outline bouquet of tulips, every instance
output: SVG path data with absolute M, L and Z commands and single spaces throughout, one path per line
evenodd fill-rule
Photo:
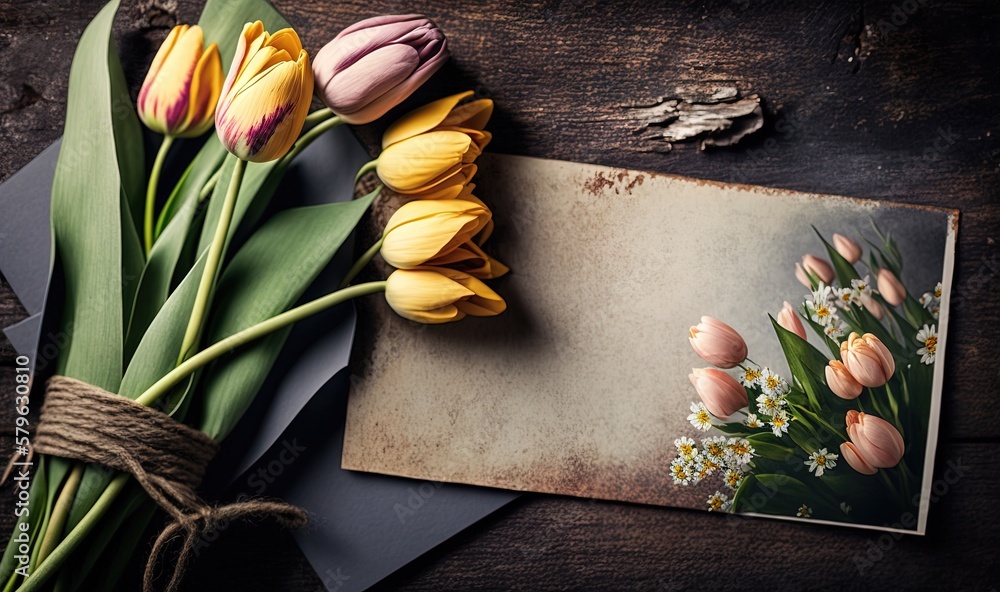
M 395 121 L 384 134 L 381 156 L 357 173 L 376 172 L 380 182 L 373 192 L 348 202 L 284 209 L 267 219 L 262 215 L 289 164 L 317 137 L 342 123 L 361 124 L 379 119 L 429 78 L 449 58 L 444 35 L 429 20 L 416 15 L 375 17 L 348 27 L 319 51 L 312 63 L 295 32 L 265 0 L 208 0 L 198 26 L 175 26 L 157 52 L 133 107 L 110 35 L 118 1 L 111 1 L 84 32 L 72 65 L 66 124 L 52 195 L 52 221 L 57 267 L 65 295 L 59 321 L 70 342 L 59 353 L 55 374 L 160 411 L 210 443 L 223 440 L 253 401 L 285 341 L 291 324 L 357 297 L 383 292 L 390 307 L 405 318 L 428 325 L 502 313 L 506 303 L 481 280 L 502 276 L 508 269 L 482 250 L 493 226 L 491 210 L 473 194 L 474 161 L 492 137 L 485 129 L 493 103 L 466 92 L 430 103 Z M 4 590 L 100 590 L 113 588 L 158 508 L 133 478 L 149 468 L 130 474 L 56 455 L 36 454 L 26 465 L 34 467 L 30 491 L 0 566 Z M 301 297 L 349 236 L 384 187 L 408 198 L 389 220 L 381 239 L 359 258 L 335 291 L 305 303 Z M 395 270 L 386 280 L 355 284 L 353 278 L 379 253 Z M 180 142 L 197 152 L 178 179 L 166 178 L 164 164 Z M 140 121 L 162 137 L 151 172 L 146 173 Z M 210 514 L 183 516 L 185 528 L 199 528 Z M 315 91 L 326 106 L 310 113 Z M 183 573 L 174 573 L 167 588 L 174 589 Z M 146 589 L 159 574 L 147 570 Z
M 685 435 L 675 441 L 677 453 L 669 468 L 675 484 L 694 485 L 707 480 L 718 484 L 707 500 L 710 511 L 751 512 L 871 525 L 900 524 L 915 529 L 930 414 L 933 366 L 937 347 L 936 324 L 941 302 L 941 283 L 916 300 L 898 280 L 904 262 L 894 240 L 873 224 L 867 259 L 859 242 L 836 233 L 829 242 L 819 235 L 830 260 L 807 254 L 796 267 L 796 277 L 811 291 L 798 308 L 787 302 L 771 322 L 792 376 L 785 376 L 750 359 L 744 338 L 728 324 L 707 316 L 690 329 L 690 343 L 695 352 L 714 367 L 693 370 L 689 378 L 701 400 L 691 404 L 688 419 L 693 427 L 709 433 L 699 441 Z M 818 348 L 808 341 L 807 327 L 814 333 Z

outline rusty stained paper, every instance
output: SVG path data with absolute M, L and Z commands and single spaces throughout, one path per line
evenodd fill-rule
M 907 261 L 903 281 L 930 291 L 940 279 L 949 292 L 958 212 L 747 186 L 730 185 L 591 165 L 500 155 L 485 155 L 476 191 L 493 210 L 497 228 L 485 249 L 512 268 L 510 275 L 489 283 L 510 305 L 502 316 L 437 326 L 422 326 L 394 316 L 383 301 L 372 299 L 362 316 L 354 365 L 343 457 L 343 468 L 439 481 L 700 509 L 718 484 L 689 487 L 675 486 L 669 472 L 676 437 L 716 435 L 695 430 L 687 419 L 690 403 L 699 399 L 687 377 L 693 367 L 708 366 L 690 349 L 687 330 L 706 314 L 724 320 L 745 336 L 751 360 L 791 377 L 767 314 L 776 315 L 786 300 L 799 307 L 807 291 L 794 277 L 795 264 L 806 252 L 828 258 L 811 225 L 828 238 L 834 233 L 871 235 L 871 220 L 894 235 Z M 930 441 L 935 444 L 941 373 L 937 373 Z M 938 328 L 942 346 L 946 327 L 946 310 Z

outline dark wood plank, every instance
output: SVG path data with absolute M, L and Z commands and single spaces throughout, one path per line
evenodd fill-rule
M 945 477 L 948 459 L 972 467 L 931 509 L 929 536 L 896 540 L 875 565 L 860 575 L 852 559 L 887 541 L 875 533 L 761 520 L 729 520 L 697 512 L 534 496 L 450 542 L 385 584 L 384 589 L 432 590 L 447 589 L 844 589 L 862 582 L 866 589 L 990 589 L 998 584 L 989 561 L 1000 547 L 993 525 L 1000 517 L 995 498 L 1000 482 L 991 459 L 999 435 L 1000 408 L 993 403 L 1000 346 L 1000 292 L 997 288 L 999 209 L 994 196 L 1000 170 L 998 51 L 999 4 L 986 1 L 931 2 L 926 0 L 761 2 L 539 0 L 531 3 L 375 0 L 278 2 L 278 6 L 299 29 L 308 48 L 315 50 L 349 22 L 378 13 L 423 12 L 436 19 L 448 34 L 455 58 L 409 105 L 453 91 L 477 87 L 498 101 L 491 150 L 652 170 L 702 178 L 960 208 L 962 216 L 937 478 Z M 0 179 L 6 179 L 60 135 L 69 65 L 75 41 L 102 1 L 90 0 L 69 4 L 15 0 L 0 4 L 0 53 L 19 58 L 0 60 Z M 723 85 L 763 98 L 765 128 L 733 148 L 700 151 L 695 144 L 676 145 L 671 152 L 636 135 L 635 112 L 624 106 L 687 93 L 705 93 Z M 193 589 L 318 590 L 323 586 L 287 537 L 247 534 L 233 537 L 194 567 Z M 128 3 L 115 27 L 130 83 L 136 90 L 157 43 L 175 21 L 192 22 L 200 3 L 182 0 L 176 4 Z M 0 372 L 0 422 L 9 425 L 9 369 Z M 19 315 L 5 284 L 0 289 L 0 321 L 10 322 Z M 358 129 L 359 137 L 374 147 L 381 129 L 376 125 Z M 2 502 L 0 526 L 8 527 L 9 504 Z

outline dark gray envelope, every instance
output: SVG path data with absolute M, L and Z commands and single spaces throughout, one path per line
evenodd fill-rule
M 344 305 L 295 328 L 260 395 L 226 442 L 205 486 L 209 491 L 281 497 L 310 511 L 312 524 L 295 535 L 300 547 L 329 590 L 362 591 L 517 497 L 515 492 L 427 482 L 347 471 L 340 469 L 348 375 L 347 367 L 355 328 L 354 310 Z M 16 350 L 35 359 L 38 347 L 50 267 L 49 200 L 59 141 L 0 186 L 0 269 L 30 316 L 4 331 Z M 352 195 L 354 173 L 368 157 L 347 129 L 341 128 L 326 134 L 303 153 L 288 173 L 273 203 L 280 207 L 348 200 Z M 339 253 L 305 298 L 329 291 L 350 262 L 349 253 Z

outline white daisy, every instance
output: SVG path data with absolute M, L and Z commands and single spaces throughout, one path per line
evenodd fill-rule
M 807 298 L 810 298 L 812 302 L 816 303 L 825 302 L 831 302 L 835 299 L 833 289 L 832 287 L 820 281 L 816 290 L 813 291 L 811 295 L 807 295 Z
M 765 394 L 763 393 L 756 398 L 758 408 L 758 412 L 763 415 L 771 416 L 780 410 L 786 403 L 784 396 L 779 396 L 772 394 Z
M 805 305 L 811 319 L 818 324 L 825 326 L 831 322 L 835 316 L 836 312 L 832 303 L 828 301 L 823 301 L 815 302 L 806 300 Z
M 872 289 L 869 280 L 869 276 L 865 275 L 864 279 L 855 279 L 851 280 L 851 287 L 857 299 L 856 303 L 860 303 L 862 298 L 870 296 L 872 293 Z
M 926 292 L 920 296 L 919 301 L 923 308 L 928 308 L 932 305 L 934 301 L 934 295 L 930 292 Z
M 812 514 L 812 509 L 805 504 L 804 504 L 797 510 L 796 516 L 806 518 L 810 518 Z
M 936 325 L 929 326 L 925 324 L 922 328 L 916 335 L 916 340 L 923 345 L 916 353 L 921 356 L 921 362 L 927 365 L 933 364 L 935 360 L 938 339 L 936 333 Z
M 739 375 L 738 379 L 741 385 L 748 388 L 756 386 L 761 375 L 761 373 L 759 369 L 749 365 L 743 369 L 743 372 Z
M 942 296 L 943 289 L 942 282 L 937 282 L 937 283 L 934 290 L 934 297 L 938 300 L 940 300 Z
M 707 501 L 709 507 L 709 511 L 719 511 L 723 512 L 728 511 L 731 505 L 731 500 L 729 500 L 728 496 L 720 491 L 717 491 L 709 497 Z
M 677 457 L 671 462 L 670 469 L 670 473 L 673 478 L 674 484 L 686 485 L 690 484 L 694 474 L 690 461 Z
M 682 437 L 675 440 L 674 444 L 681 458 L 688 460 L 693 459 L 698 453 L 696 442 L 692 439 L 687 437 Z
M 771 371 L 768 367 L 764 367 L 761 372 L 761 376 L 758 382 L 763 392 L 770 395 L 781 396 L 785 395 L 789 389 L 788 383 L 779 375 Z
M 840 308 L 847 309 L 853 304 L 860 304 L 860 297 L 852 288 L 843 288 L 836 290 L 836 297 L 837 295 L 836 303 Z
M 692 461 L 691 468 L 693 473 L 692 484 L 695 484 L 706 478 L 717 470 L 721 468 L 721 465 L 708 458 L 701 455 L 699 455 Z
M 763 423 L 759 419 L 757 415 L 753 413 L 749 413 L 746 418 L 745 423 L 746 426 L 752 428 L 759 428 L 763 427 Z
M 724 436 L 717 436 L 702 439 L 702 447 L 704 455 L 706 458 L 720 464 L 724 463 L 726 458 L 726 452 L 727 438 Z
M 836 341 L 843 337 L 847 328 L 845 324 L 839 321 L 839 319 L 834 319 L 831 323 L 824 328 L 824 333 L 830 338 Z
M 729 438 L 726 445 L 727 466 L 742 466 L 750 463 L 755 451 L 751 444 L 747 439 L 741 438 Z
M 821 477 L 824 473 L 824 471 L 833 469 L 836 465 L 836 461 L 839 457 L 839 455 L 828 452 L 827 448 L 822 448 L 810 455 L 808 460 L 803 463 L 808 466 L 810 472 L 815 472 L 815 477 Z
M 776 437 L 781 437 L 783 433 L 787 433 L 790 420 L 789 416 L 785 410 L 781 409 L 772 416 L 770 424 L 773 432 Z
M 693 401 L 690 406 L 691 413 L 687 418 L 690 423 L 695 427 L 703 431 L 709 430 L 712 426 L 712 418 L 702 402 L 693 403 Z
M 728 469 L 724 475 L 724 481 L 725 485 L 734 491 L 741 485 L 744 475 L 741 471 L 733 469 Z

